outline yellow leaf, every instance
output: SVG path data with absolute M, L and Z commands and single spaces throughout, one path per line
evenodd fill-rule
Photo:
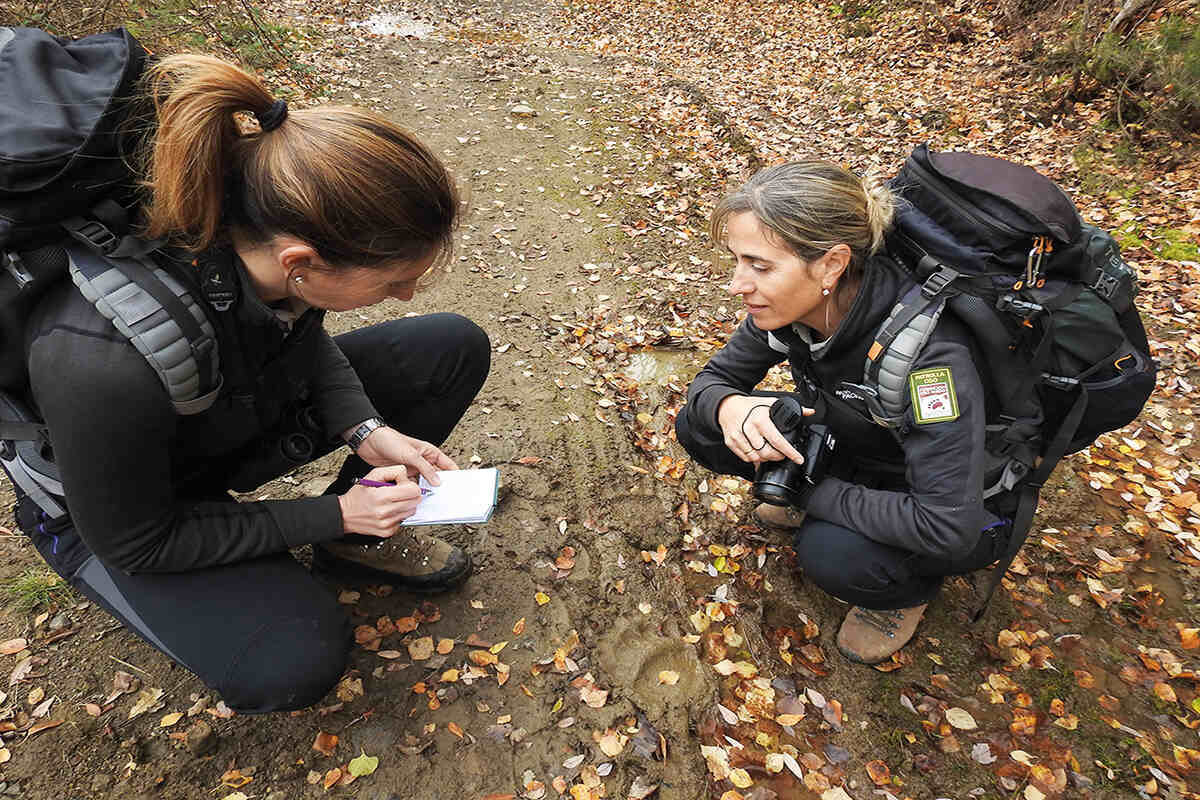
M 355 777 L 363 777 L 371 774 L 376 771 L 379 761 L 378 757 L 367 756 L 364 751 L 360 751 L 360 756 L 356 757 L 349 762 L 348 767 L 348 773 Z
M 514 624 L 512 630 L 513 634 L 518 636 L 522 634 L 525 628 L 526 618 L 522 617 Z
M 677 684 L 679 679 L 679 673 L 671 670 L 661 670 L 658 675 L 658 679 L 660 684 L 673 686 Z
M 946 710 L 946 720 L 955 728 L 962 730 L 973 730 L 977 728 L 977 723 L 971 714 L 962 708 L 953 707 Z
M 1153 690 L 1156 696 L 1165 702 L 1172 703 L 1177 702 L 1177 697 L 1173 688 L 1169 685 L 1163 682 L 1159 682 L 1154 685 Z
M 754 784 L 748 772 L 744 769 L 738 768 L 730 771 L 728 778 L 737 788 L 746 788 Z
M 535 594 L 535 599 L 538 605 L 541 606 L 546 604 L 550 602 L 550 597 L 543 592 L 539 591 Z
M 168 727 L 177 723 L 183 716 L 183 712 L 173 712 L 162 717 L 160 721 L 160 727 Z
M 415 661 L 427 660 L 433 655 L 434 649 L 434 643 L 432 637 L 425 636 L 407 643 L 407 647 L 410 657 Z
M 597 733 L 596 736 L 599 747 L 604 754 L 610 757 L 614 757 L 622 752 L 628 737 L 618 732 L 611 728 L 609 728 L 602 734 Z

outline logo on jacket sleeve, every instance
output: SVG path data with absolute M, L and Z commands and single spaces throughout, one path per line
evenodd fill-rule
M 927 424 L 954 420 L 959 417 L 959 410 L 950 367 L 935 367 L 920 370 L 910 373 L 909 382 L 914 419 L 917 424 Z

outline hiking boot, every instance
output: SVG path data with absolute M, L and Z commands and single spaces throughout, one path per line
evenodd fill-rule
M 908 609 L 877 610 L 853 607 L 845 618 L 837 637 L 837 646 L 844 656 L 851 661 L 868 665 L 883 662 L 908 643 L 914 634 L 928 604 L 922 604 Z
M 387 539 L 350 534 L 338 540 L 314 545 L 313 569 L 347 579 L 391 584 L 402 591 L 429 593 L 445 591 L 457 587 L 471 574 L 472 560 L 465 550 L 436 537 L 403 528 Z
M 782 506 L 765 503 L 760 503 L 752 514 L 753 519 L 761 526 L 781 530 L 786 530 L 800 527 L 805 517 L 805 512 L 788 506 Z

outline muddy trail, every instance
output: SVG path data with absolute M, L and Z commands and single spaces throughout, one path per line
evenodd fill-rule
M 1131 530 L 1120 481 L 1094 477 L 1141 455 L 1137 432 L 1054 479 L 1029 547 L 981 624 L 965 623 L 976 596 L 971 579 L 950 581 L 911 645 L 877 671 L 840 658 L 832 641 L 845 609 L 794 572 L 786 539 L 752 526 L 746 485 L 692 466 L 673 440 L 672 424 L 691 377 L 740 320 L 702 231 L 704 214 L 690 198 L 720 189 L 761 158 L 720 105 L 664 62 L 586 46 L 569 11 L 530 0 L 522 4 L 357 9 L 345 19 L 297 3 L 277 12 L 320 32 L 311 59 L 336 99 L 374 107 L 417 131 L 469 186 L 471 210 L 446 276 L 416 299 L 329 317 L 335 333 L 408 314 L 453 310 L 478 322 L 491 336 L 494 361 L 488 383 L 444 449 L 463 466 L 499 467 L 503 482 L 497 511 L 489 523 L 438 531 L 473 550 L 477 573 L 456 593 L 424 599 L 380 586 L 334 586 L 358 627 L 350 672 L 320 706 L 286 716 L 232 715 L 206 687 L 76 595 L 59 595 L 29 611 L 11 605 L 0 619 L 1 662 L 12 672 L 0 714 L 0 794 L 32 798 L 459 798 L 767 798 L 1185 796 L 1197 753 L 1192 664 L 1183 647 L 1195 635 L 1195 560 L 1163 533 Z M 1179 409 L 1156 409 L 1148 434 L 1189 481 L 1190 421 Z M 344 451 L 263 487 L 251 497 L 286 498 L 322 492 Z M 2 538 L 4 580 L 41 566 L 28 542 L 17 533 Z M 693 160 L 695 141 L 704 141 L 710 160 Z M 667 123 L 690 130 L 683 139 L 666 136 Z

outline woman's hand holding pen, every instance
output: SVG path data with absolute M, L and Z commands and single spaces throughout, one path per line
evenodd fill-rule
M 424 493 L 417 483 L 410 479 L 407 469 L 403 464 L 373 469 L 345 493 L 339 496 L 344 532 L 388 538 L 395 534 L 402 522 L 414 513 Z
M 441 483 L 436 474 L 438 470 L 457 470 L 457 465 L 436 446 L 428 442 L 407 436 L 389 427 L 381 427 L 372 432 L 357 450 L 357 455 L 369 464 L 376 467 L 405 466 L 408 480 L 414 480 L 423 475 L 429 484 L 435 486 Z
M 722 430 L 724 443 L 739 459 L 752 464 L 789 459 L 798 464 L 803 463 L 803 457 L 775 426 L 769 417 L 769 410 L 776 398 L 739 395 L 731 395 L 724 398 L 718 408 L 718 422 Z M 805 408 L 803 413 L 807 416 L 813 413 L 813 409 Z

